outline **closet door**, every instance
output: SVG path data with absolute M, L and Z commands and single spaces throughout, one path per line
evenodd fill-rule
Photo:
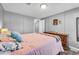
M 3 19 L 3 10 L 1 4 L 0 5 L 0 28 L 2 28 L 2 27 L 3 23 L 2 25 Z
M 3 22 L 4 26 L 2 27 L 7 28 L 11 31 L 14 31 L 18 32 L 23 33 L 23 17 L 19 15 L 8 13 L 6 12 L 4 16 L 4 21 Z

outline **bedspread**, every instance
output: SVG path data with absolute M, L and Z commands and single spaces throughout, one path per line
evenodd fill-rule
M 61 42 L 61 40 L 60 40 L 57 42 L 55 37 L 44 35 L 37 33 L 34 33 L 30 34 L 22 34 L 23 38 L 23 42 L 21 44 L 23 48 L 22 49 L 11 52 L 11 55 L 55 55 L 59 53 L 60 52 L 64 52 Z

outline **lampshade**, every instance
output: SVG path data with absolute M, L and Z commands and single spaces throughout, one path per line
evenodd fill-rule
M 6 28 L 2 28 L 1 30 L 1 34 L 9 34 L 9 30 Z

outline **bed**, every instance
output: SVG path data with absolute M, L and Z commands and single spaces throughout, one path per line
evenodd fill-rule
M 10 55 L 56 55 L 60 52 L 64 52 L 61 42 L 61 41 L 60 37 L 58 40 L 57 36 L 46 35 L 44 34 L 36 33 L 32 33 L 30 34 L 22 34 L 23 38 L 23 42 L 21 42 L 22 47 L 24 47 L 22 49 L 11 52 Z

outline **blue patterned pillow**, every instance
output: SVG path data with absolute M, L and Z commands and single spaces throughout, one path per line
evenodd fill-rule
M 2 46 L 4 47 L 5 51 L 14 51 L 22 48 L 20 44 L 17 42 L 2 42 Z
M 12 51 L 16 50 L 16 47 L 15 43 L 11 42 L 3 42 L 2 46 L 4 47 L 6 51 Z
M 14 40 L 15 38 L 17 42 L 21 42 L 22 41 L 22 37 L 20 33 L 16 32 L 11 32 L 11 36 Z

